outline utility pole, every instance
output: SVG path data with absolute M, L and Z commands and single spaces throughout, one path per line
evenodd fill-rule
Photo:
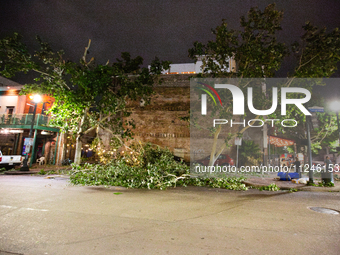
M 312 157 L 311 146 L 310 129 L 310 123 L 311 121 L 310 116 L 306 116 L 307 122 L 306 120 L 307 130 L 308 150 L 308 153 L 307 151 L 308 156 L 309 174 L 309 184 L 314 184 L 313 176 L 312 163 Z
M 263 165 L 267 165 L 267 163 L 265 159 L 265 155 L 267 155 L 268 147 L 268 129 L 267 124 L 264 124 L 262 131 L 263 131 L 263 149 L 264 147 L 263 154 Z M 264 75 L 264 80 L 265 81 L 261 82 L 261 90 L 264 96 L 266 97 L 266 79 Z M 262 66 L 262 71 L 264 74 L 264 66 Z M 267 116 L 263 116 L 265 120 L 266 118 L 267 120 Z M 267 160 L 269 165 L 269 157 Z
M 312 124 L 314 127 L 312 128 L 316 128 L 318 127 L 318 123 L 317 119 L 316 112 L 324 112 L 324 108 L 322 107 L 314 106 L 308 108 L 309 112 L 313 113 L 313 115 L 311 116 L 306 116 L 307 133 L 308 145 L 308 156 L 309 162 L 308 160 L 309 170 L 309 184 L 313 184 L 314 182 L 313 174 L 314 172 L 314 168 L 312 164 L 312 159 L 311 142 L 311 138 L 310 131 L 311 133 Z M 313 167 L 313 171 L 312 169 Z
M 263 131 L 263 165 L 267 165 L 266 155 L 268 154 L 268 139 L 267 130 L 268 132 L 267 124 L 264 124 L 262 131 Z

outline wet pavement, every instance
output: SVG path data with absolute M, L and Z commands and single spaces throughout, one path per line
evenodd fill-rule
M 340 216 L 312 211 L 310 207 L 317 207 L 340 211 L 340 192 L 317 192 L 261 191 L 254 189 L 246 191 L 235 191 L 198 187 L 182 187 L 165 190 L 132 190 L 119 187 L 87 187 L 70 185 L 66 176 L 56 176 L 48 178 L 41 176 L 23 176 L 0 175 L 0 254 L 96 254 L 339 254 Z

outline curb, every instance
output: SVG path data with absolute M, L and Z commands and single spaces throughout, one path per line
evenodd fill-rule
M 40 172 L 38 171 L 33 171 L 29 170 L 31 171 L 8 171 L 2 172 L 6 175 L 21 175 L 36 174 Z
M 295 189 L 298 191 L 318 192 L 340 192 L 340 186 L 338 185 L 334 187 L 322 187 L 312 186 L 308 186 L 304 184 L 289 184 L 287 185 L 286 183 L 280 182 L 273 180 L 265 180 L 269 183 L 263 184 L 265 183 L 258 183 L 250 181 L 243 181 L 242 183 L 246 185 L 247 186 L 251 186 L 257 188 L 265 187 L 273 183 L 277 185 L 280 189 L 281 190 L 288 190 Z

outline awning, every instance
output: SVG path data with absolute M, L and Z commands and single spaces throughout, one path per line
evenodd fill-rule
M 273 136 L 269 136 L 268 139 L 270 139 L 270 144 L 275 145 L 277 147 L 281 147 L 294 145 L 295 141 L 293 140 L 285 139 Z

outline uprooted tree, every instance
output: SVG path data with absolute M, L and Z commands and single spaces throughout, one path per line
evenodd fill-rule
M 295 42 L 289 47 L 277 40 L 277 34 L 282 29 L 280 24 L 284 13 L 275 9 L 275 4 L 270 4 L 262 11 L 257 8 L 251 8 L 246 16 L 242 16 L 240 20 L 241 31 L 229 29 L 225 20 L 212 31 L 215 39 L 207 43 L 195 42 L 193 48 L 189 49 L 189 56 L 196 61 L 202 60 L 202 77 L 251 78 L 263 78 L 263 83 L 258 84 L 253 93 L 258 93 L 252 98 L 258 102 L 253 102 L 257 109 L 268 109 L 271 105 L 271 97 L 266 98 L 266 90 L 262 88 L 266 78 L 275 77 L 275 71 L 279 70 L 282 62 L 288 54 L 293 54 L 296 59 L 296 67 L 293 74 L 287 74 L 289 80 L 280 87 L 290 87 L 296 78 L 315 78 L 330 77 L 337 69 L 337 65 L 340 59 L 340 35 L 338 27 L 329 33 L 326 28 L 320 29 L 307 22 L 303 27 L 304 33 L 299 42 Z M 229 137 L 222 146 L 217 147 L 217 141 L 222 129 L 222 125 L 218 125 L 213 129 L 211 129 L 214 140 L 209 165 L 213 165 L 218 157 L 228 145 L 231 139 L 242 134 L 249 126 L 243 128 Z M 222 110 L 212 110 L 213 115 L 216 111 L 219 118 L 229 119 L 233 116 L 231 112 L 233 100 L 230 94 L 225 101 Z M 305 121 L 305 116 L 291 106 L 287 111 L 287 117 L 298 115 L 300 123 Z M 249 84 L 245 81 L 238 86 L 245 93 Z M 236 62 L 236 69 L 229 68 L 230 58 Z M 280 119 L 283 117 L 273 114 L 271 118 Z M 193 115 L 192 120 L 197 119 Z M 255 119 L 262 116 L 256 116 Z
M 80 165 L 81 159 L 82 138 L 91 131 L 101 128 L 111 133 L 119 139 L 123 139 L 132 135 L 131 131 L 134 126 L 133 121 L 126 118 L 131 114 L 126 106 L 129 101 L 144 100 L 147 104 L 153 91 L 155 75 L 160 74 L 163 68 L 167 69 L 171 62 L 165 61 L 160 61 L 157 57 L 153 62 L 150 69 L 141 67 L 143 60 L 140 56 L 133 58 L 126 52 L 122 53 L 121 58 L 112 64 L 108 62 L 104 65 L 96 64 L 93 58 L 87 60 L 90 44 L 90 40 L 79 63 L 65 59 L 63 51 L 53 51 L 49 45 L 37 37 L 40 49 L 32 55 L 17 33 L 12 36 L 0 40 L 0 74 L 9 78 L 19 72 L 27 73 L 32 71 L 40 75 L 31 83 L 26 84 L 22 92 L 23 94 L 36 93 L 47 94 L 54 98 L 55 102 L 50 110 L 52 118 L 50 124 L 59 127 L 64 132 L 72 133 L 76 141 L 75 163 Z

